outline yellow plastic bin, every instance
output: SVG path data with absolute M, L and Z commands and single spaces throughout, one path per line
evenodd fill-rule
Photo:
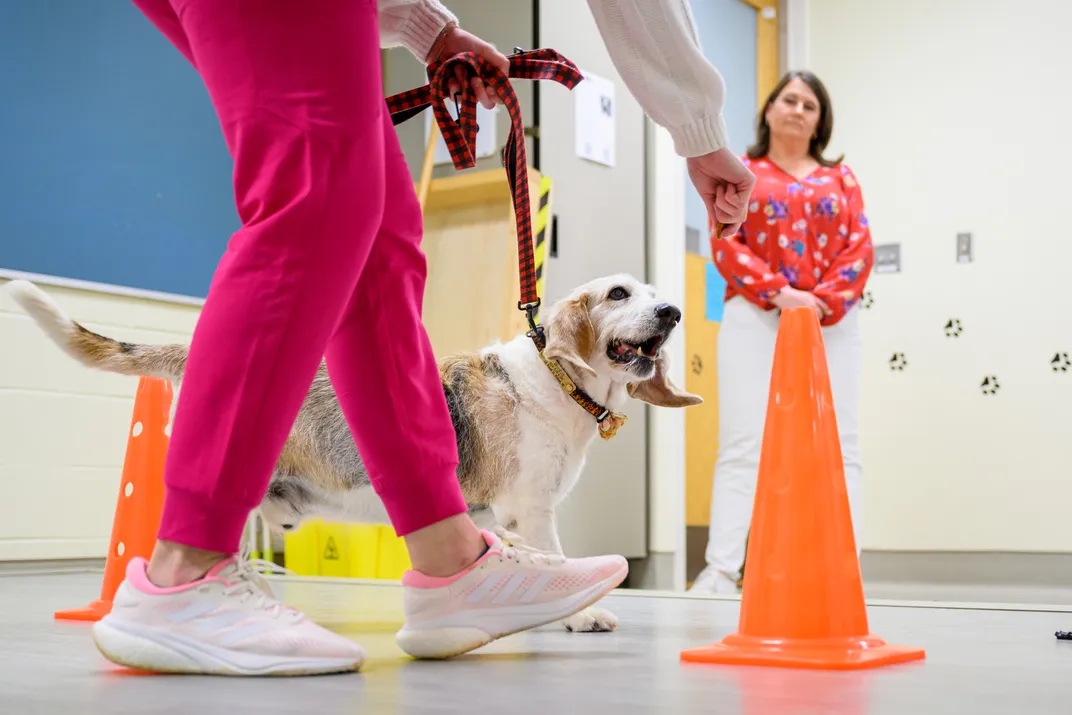
M 403 538 L 397 537 L 390 526 L 370 524 L 342 524 L 315 520 L 304 523 L 298 530 L 285 534 L 285 566 L 298 575 L 398 580 L 411 565 Z
M 305 522 L 299 529 L 286 533 L 284 537 L 284 560 L 286 567 L 296 574 L 303 576 L 319 576 L 319 561 L 318 546 L 319 522 Z

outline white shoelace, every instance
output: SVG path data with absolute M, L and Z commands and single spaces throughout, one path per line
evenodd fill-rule
M 251 558 L 252 554 L 252 543 L 248 540 L 243 540 L 240 552 L 238 556 L 239 563 L 243 568 L 248 567 L 249 572 L 258 573 L 271 573 L 279 575 L 296 575 L 293 571 L 289 569 L 262 558 Z M 267 587 L 267 583 L 260 579 Z
M 245 602 L 251 597 L 257 598 L 254 604 L 256 609 L 262 609 L 268 611 L 272 616 L 277 618 L 284 612 L 285 606 L 273 597 L 268 596 L 254 579 L 258 577 L 253 571 L 246 571 L 236 568 L 234 575 L 237 581 L 223 590 L 225 596 L 238 596 L 240 601 Z
M 531 546 L 525 545 L 522 537 L 497 525 L 492 531 L 504 544 L 503 554 L 504 558 L 512 558 L 516 560 L 523 556 L 531 563 L 547 565 L 559 565 L 566 562 L 566 557 L 556 553 L 541 550 Z
M 265 609 L 274 617 L 278 617 L 282 614 L 292 615 L 301 615 L 298 611 L 284 604 L 276 597 L 270 584 L 263 578 L 262 573 L 267 572 L 294 575 L 293 571 L 264 559 L 251 559 L 252 545 L 246 540 L 235 560 L 233 574 L 237 582 L 224 589 L 224 594 L 229 596 L 237 595 L 243 603 L 251 597 L 256 597 L 255 608 Z

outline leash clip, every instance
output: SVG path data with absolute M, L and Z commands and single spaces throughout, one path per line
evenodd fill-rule
M 529 338 L 537 342 L 542 346 L 544 343 L 544 326 L 536 324 L 536 313 L 541 304 L 541 300 L 538 296 L 535 301 L 530 303 L 524 303 L 519 301 L 518 308 L 525 312 L 527 321 L 530 329 L 526 334 Z

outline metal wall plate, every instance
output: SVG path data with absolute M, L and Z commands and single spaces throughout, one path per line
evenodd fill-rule
M 957 233 L 957 263 L 968 263 L 973 261 L 973 235 L 969 232 Z
M 884 244 L 875 246 L 875 262 L 874 271 L 880 273 L 900 272 L 901 268 L 901 258 L 900 243 L 894 244 Z

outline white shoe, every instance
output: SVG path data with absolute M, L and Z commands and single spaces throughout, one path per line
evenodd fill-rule
M 708 565 L 697 577 L 688 592 L 700 594 L 738 594 L 740 591 L 735 580 Z
M 361 646 L 310 621 L 300 612 L 275 600 L 268 584 L 246 564 L 233 557 L 221 562 L 199 581 L 175 588 L 160 588 L 148 581 L 146 559 L 136 558 L 129 562 L 125 579 L 116 592 L 111 613 L 93 626 L 93 638 L 100 652 L 114 663 L 144 671 L 228 675 L 311 675 L 359 670 L 366 656 Z
M 403 576 L 405 624 L 396 637 L 399 647 L 415 658 L 446 658 L 470 651 L 501 637 L 564 619 L 586 608 L 620 585 L 628 573 L 628 563 L 621 555 L 573 559 L 521 545 L 518 537 L 498 528 L 495 533 L 483 532 L 489 550 L 471 567 L 453 577 L 435 578 L 411 570 Z

